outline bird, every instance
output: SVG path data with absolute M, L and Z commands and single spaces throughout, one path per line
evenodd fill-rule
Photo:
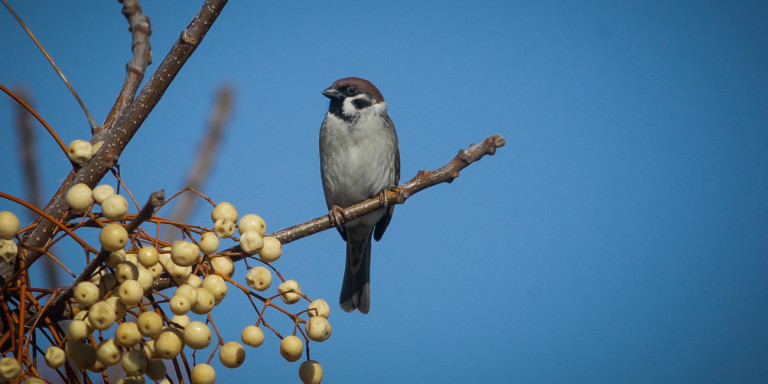
M 385 190 L 398 186 L 400 174 L 400 158 L 398 140 L 394 124 L 388 115 L 386 103 L 380 91 L 369 81 L 356 77 L 348 77 L 337 80 L 321 93 L 330 99 L 329 107 L 321 126 L 319 140 L 322 186 L 331 221 L 342 212 L 341 208 L 381 195 Z M 352 312 L 356 309 L 366 315 L 370 310 L 370 284 L 371 238 L 380 241 L 393 215 L 394 205 L 388 205 L 336 227 L 346 243 L 346 264 L 339 302 L 344 312 Z

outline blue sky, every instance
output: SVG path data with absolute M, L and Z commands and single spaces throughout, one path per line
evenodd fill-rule
M 454 183 L 426 190 L 399 206 L 383 240 L 373 245 L 371 314 L 344 314 L 336 304 L 343 272 L 344 243 L 333 230 L 284 246 L 284 256 L 276 264 L 286 277 L 298 280 L 304 292 L 332 302 L 333 337 L 311 348 L 312 357 L 325 366 L 325 382 L 443 382 L 594 383 L 765 382 L 768 378 L 768 199 L 768 27 L 768 7 L 762 2 L 564 2 L 379 2 L 231 2 L 120 159 L 123 178 L 139 197 L 160 188 L 175 192 L 194 153 L 216 88 L 224 82 L 235 86 L 236 110 L 205 194 L 266 218 L 270 232 L 325 214 L 316 137 L 328 102 L 319 92 L 340 77 L 359 76 L 371 80 L 382 91 L 399 133 L 403 181 L 422 169 L 438 169 L 460 149 L 498 132 L 508 141 L 497 154 L 467 168 Z M 100 123 L 121 88 L 131 40 L 117 2 L 13 2 L 14 6 L 56 60 Z M 28 86 L 38 110 L 66 141 L 89 138 L 88 123 L 72 97 L 7 12 L 0 12 L 1 84 Z M 152 24 L 153 70 L 198 9 L 197 2 L 142 2 Z M 295 382 L 298 363 L 286 363 L 277 353 L 278 339 L 270 336 L 260 349 L 248 349 L 246 364 L 238 370 L 218 369 L 222 382 L 255 378 L 265 382 Z M 15 151 L 11 101 L 0 102 L 2 192 L 24 193 Z M 40 129 L 40 147 L 46 192 L 50 196 L 68 171 L 68 162 Z M 252 313 L 239 296 L 213 312 L 227 340 L 236 339 Z M 208 212 L 200 209 L 191 222 L 208 226 Z M 2 200 L 0 209 L 21 210 Z

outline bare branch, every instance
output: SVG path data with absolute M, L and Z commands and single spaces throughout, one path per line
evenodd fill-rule
M 96 270 L 104 263 L 111 252 L 102 249 L 97 256 L 84 269 L 62 293 L 57 295 L 50 304 L 47 303 L 45 307 L 33 317 L 29 319 L 28 324 L 36 323 L 38 318 L 44 317 L 48 313 L 57 313 L 68 300 L 72 297 L 74 289 L 80 282 L 90 279 Z M 126 227 L 126 231 L 131 234 L 137 229 L 140 224 L 151 217 L 158 206 L 162 205 L 164 198 L 164 191 L 160 190 L 151 194 L 147 202 L 141 210 Z
M 495 154 L 496 149 L 505 145 L 505 140 L 502 136 L 497 134 L 489 137 L 479 144 L 472 144 L 467 150 L 462 150 L 448 163 L 436 171 L 419 171 L 416 177 L 392 190 L 387 190 L 383 197 L 375 197 L 343 209 L 343 218 L 339 224 L 347 222 L 371 212 L 389 204 L 403 204 L 407 198 L 420 191 L 441 183 L 450 183 L 459 176 L 459 171 L 479 160 L 484 156 Z M 325 215 L 268 235 L 276 237 L 283 245 L 294 241 L 334 227 L 328 215 Z M 236 253 L 241 252 L 239 245 L 223 251 Z
M 101 148 L 89 162 L 79 170 L 69 174 L 44 211 L 54 218 L 60 221 L 68 209 L 63 194 L 72 184 L 83 183 L 93 188 L 116 162 L 130 140 L 156 105 L 172 81 L 185 63 L 199 45 L 227 2 L 226 0 L 206 0 L 201 9 L 186 29 L 182 31 L 181 35 L 150 79 L 144 86 L 139 94 L 109 131 Z M 22 242 L 34 247 L 42 247 L 49 241 L 55 232 L 55 224 L 47 220 L 41 220 L 37 226 L 23 238 Z M 42 255 L 38 252 L 30 252 L 26 261 L 29 265 Z M 9 277 L 8 271 L 2 270 L 3 277 Z
M 111 110 L 107 116 L 102 126 L 102 130 L 95 134 L 92 142 L 97 142 L 101 140 L 112 127 L 115 122 L 125 110 L 133 99 L 144 76 L 147 66 L 152 63 L 152 55 L 150 43 L 151 27 L 149 17 L 142 13 L 142 9 L 137 0 L 121 0 L 123 4 L 122 12 L 129 24 L 129 30 L 132 35 L 132 57 L 126 65 L 126 75 L 123 86 Z
M 230 86 L 224 85 L 218 90 L 207 128 L 196 152 L 195 161 L 187 173 L 183 186 L 189 188 L 200 190 L 211 169 L 227 123 L 232 111 L 233 101 L 233 90 Z M 171 216 L 171 220 L 175 222 L 185 222 L 195 207 L 197 199 L 194 194 L 187 193 L 182 195 Z M 176 233 L 170 227 L 166 232 L 165 236 L 168 241 Z

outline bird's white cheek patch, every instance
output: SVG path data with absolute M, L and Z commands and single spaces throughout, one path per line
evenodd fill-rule
M 367 96 L 363 94 L 358 95 L 353 97 L 348 97 L 344 99 L 342 107 L 342 113 L 347 116 L 353 116 L 361 112 L 353 103 L 356 100 L 366 98 Z

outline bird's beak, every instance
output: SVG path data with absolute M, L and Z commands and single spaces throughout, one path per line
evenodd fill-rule
M 328 88 L 323 91 L 322 90 L 322 94 L 330 99 L 338 99 L 343 97 L 343 93 L 338 90 L 334 88 Z

